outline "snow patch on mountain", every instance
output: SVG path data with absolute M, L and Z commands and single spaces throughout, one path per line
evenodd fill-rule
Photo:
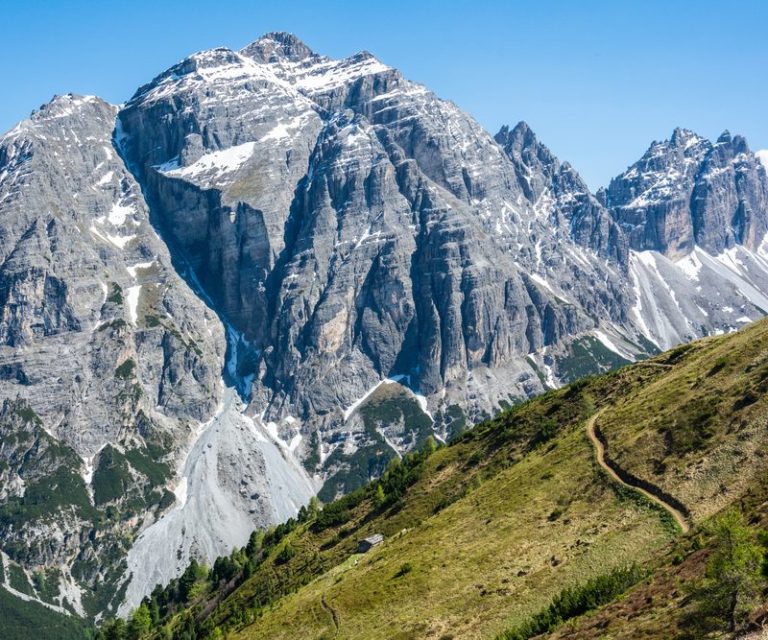
M 134 234 L 123 236 L 114 235 L 102 230 L 97 229 L 94 225 L 91 225 L 88 230 L 95 236 L 103 241 L 113 245 L 119 249 L 123 249 L 133 240 L 138 236 Z
M 616 344 L 603 330 L 595 330 L 593 333 L 598 340 L 608 349 L 623 358 L 631 361 L 635 361 L 635 356 L 627 350 L 619 347 Z
M 545 346 L 536 353 L 527 354 L 527 358 L 544 376 L 545 389 L 556 389 L 562 386 L 561 382 L 558 378 L 552 365 L 554 362 L 551 356 L 548 354 L 549 348 Z
M 96 182 L 97 186 L 105 186 L 111 183 L 114 177 L 114 171 L 110 170 Z
M 702 250 L 697 248 L 703 262 L 726 283 L 733 285 L 746 300 L 765 313 L 768 309 L 768 296 L 755 286 L 752 279 L 760 276 L 764 279 L 768 277 L 768 271 L 763 260 L 756 257 L 744 247 L 738 247 L 737 255 L 744 259 L 757 258 L 752 261 L 754 273 L 746 274 L 742 260 L 737 259 L 730 251 L 715 257 L 711 256 Z
M 116 227 L 120 227 L 125 223 L 127 218 L 135 213 L 134 207 L 129 204 L 118 203 L 114 204 L 107 217 L 108 222 Z
M 343 60 L 331 60 L 325 59 L 310 67 L 297 66 L 291 79 L 294 84 L 301 89 L 311 93 L 316 92 L 328 92 L 363 77 L 388 71 L 392 69 L 369 54 L 359 54 Z
M 133 279 L 137 278 L 138 272 L 141 270 L 147 270 L 151 268 L 156 264 L 156 260 L 151 260 L 153 261 L 142 262 L 126 267 L 126 269 Z
M 702 263 L 694 250 L 693 252 L 675 262 L 677 266 L 686 276 L 690 281 L 698 281 L 698 275 L 702 267 Z
M 132 324 L 136 325 L 138 317 L 138 306 L 142 285 L 128 287 L 125 292 L 125 299 L 128 306 L 128 310 L 129 318 Z
M 655 251 L 631 252 L 630 273 L 634 287 L 635 304 L 633 311 L 643 335 L 665 349 L 700 335 L 701 327 L 708 326 L 711 331 L 729 331 L 744 318 L 750 321 L 768 311 L 768 295 L 762 292 L 768 291 L 768 261 L 761 255 L 738 245 L 714 256 L 697 246 L 687 256 L 674 261 Z M 737 307 L 744 312 L 737 321 L 732 318 Z
M 768 173 L 768 150 L 760 150 L 755 154 L 762 164 Z
M 177 158 L 161 165 L 156 166 L 157 170 L 171 177 L 182 178 L 193 181 L 202 181 L 208 184 L 225 182 L 234 175 L 253 154 L 256 143 L 251 141 L 246 143 L 206 154 L 189 166 L 179 166 Z

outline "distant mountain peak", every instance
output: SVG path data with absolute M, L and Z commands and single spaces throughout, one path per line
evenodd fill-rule
M 51 100 L 40 107 L 35 113 L 55 112 L 59 110 L 73 107 L 88 103 L 105 103 L 102 99 L 96 96 L 69 93 L 62 95 L 54 95 Z
M 54 95 L 51 100 L 32 111 L 29 118 L 19 122 L 16 126 L 1 137 L 16 135 L 43 122 L 71 116 L 88 107 L 99 109 L 115 109 L 117 108 L 96 96 L 67 93 L 63 95 Z
M 319 56 L 295 35 L 287 32 L 270 32 L 240 50 L 242 54 L 260 63 L 272 63 L 281 61 L 298 62 L 311 57 Z
M 729 143 L 732 141 L 732 137 L 730 132 L 726 128 L 717 140 L 717 144 L 722 144 Z
M 37 133 L 37 137 L 45 142 L 46 136 L 40 133 L 48 123 L 65 118 L 80 117 L 87 111 L 87 118 L 100 117 L 108 117 L 116 111 L 116 107 L 96 96 L 90 95 L 81 95 L 69 93 L 62 95 L 55 95 L 46 103 L 31 112 L 29 117 L 19 122 L 11 129 L 4 133 L 0 133 L 0 142 L 6 140 Z
M 742 135 L 736 134 L 731 134 L 729 130 L 726 129 L 719 137 L 716 142 L 715 146 L 726 146 L 733 155 L 746 154 L 750 153 L 748 142 Z
M 693 131 L 682 127 L 676 127 L 674 130 L 670 139 L 670 143 L 674 146 L 681 146 L 686 147 L 704 140 L 704 138 Z
M 536 155 L 543 156 L 539 159 L 546 163 L 551 163 L 555 158 L 546 146 L 540 143 L 535 133 L 526 121 L 519 121 L 515 126 L 511 128 L 507 125 L 502 126 L 498 133 L 494 137 L 497 143 L 501 145 L 510 156 L 518 155 L 527 149 L 532 151 Z
M 532 138 L 532 142 L 536 142 L 536 138 L 535 134 L 526 121 L 519 121 L 514 127 L 504 124 L 494 138 L 502 145 L 514 140 L 521 140 L 527 138 Z
M 523 120 L 520 120 L 515 126 L 513 130 L 513 131 L 517 131 L 523 133 L 528 132 L 532 132 L 531 128 L 527 122 Z

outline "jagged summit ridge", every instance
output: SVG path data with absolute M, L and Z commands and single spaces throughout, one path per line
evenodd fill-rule
M 266 34 L 242 49 L 240 53 L 258 62 L 267 63 L 275 63 L 280 61 L 299 62 L 309 58 L 320 58 L 320 56 L 310 49 L 306 44 L 293 34 L 285 32 L 272 32 Z
M 697 245 L 716 255 L 738 244 L 756 250 L 765 236 L 766 226 L 764 211 L 767 189 L 764 177 L 759 173 L 759 161 L 750 151 L 744 138 L 725 132 L 713 143 L 689 131 L 676 129 L 669 140 L 653 143 L 640 160 L 611 182 L 605 193 L 605 202 L 628 235 L 632 248 L 639 250 L 657 250 L 673 258 L 685 256 Z
M 276 32 L 265 35 L 237 52 L 225 47 L 220 47 L 199 52 L 188 57 L 158 76 L 150 83 L 140 88 L 130 101 L 145 99 L 148 94 L 164 95 L 158 87 L 180 86 L 190 82 L 215 83 L 225 81 L 251 80 L 281 85 L 284 90 L 289 86 L 308 95 L 330 92 L 350 82 L 363 77 L 386 72 L 395 73 L 393 69 L 383 64 L 369 52 L 363 51 L 341 60 L 335 60 L 315 53 L 306 45 L 292 34 Z

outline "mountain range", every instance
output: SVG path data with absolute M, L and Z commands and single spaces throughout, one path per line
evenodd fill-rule
M 58 96 L 0 138 L 0 438 L 0 544 L 5 590 L 21 601 L 42 603 L 52 613 L 93 619 L 106 613 L 126 613 L 155 587 L 179 575 L 193 558 L 208 563 L 246 542 L 252 530 L 283 522 L 316 494 L 328 502 L 383 474 L 391 460 L 423 445 L 431 437 L 444 442 L 511 405 L 588 374 L 607 371 L 703 336 L 730 333 L 768 311 L 768 154 L 751 152 L 744 138 L 726 132 L 713 142 L 680 128 L 594 194 L 571 165 L 557 159 L 524 122 L 491 135 L 466 113 L 365 52 L 337 61 L 315 53 L 293 35 L 272 32 L 237 52 L 222 47 L 192 55 L 139 88 L 126 104 L 115 107 L 94 96 Z

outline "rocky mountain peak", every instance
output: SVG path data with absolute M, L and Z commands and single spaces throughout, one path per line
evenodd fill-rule
M 559 163 L 547 147 L 539 142 L 537 136 L 526 122 L 521 121 L 511 129 L 506 125 L 501 128 L 494 138 L 503 149 L 516 166 L 519 180 L 527 198 L 533 202 L 538 198 L 544 188 L 544 184 L 538 185 L 532 184 L 530 178 L 531 171 L 551 180 L 555 172 L 559 170 Z
M 494 138 L 505 150 L 509 155 L 513 156 L 521 154 L 525 149 L 546 150 L 548 155 L 551 155 L 544 145 L 540 145 L 536 135 L 526 122 L 520 121 L 512 129 L 507 125 L 502 126 Z
M 737 134 L 732 137 L 731 144 L 735 155 L 742 154 L 747 154 L 751 155 L 750 149 L 746 138 L 742 136 Z
M 730 131 L 726 129 L 720 135 L 717 140 L 717 144 L 728 144 L 732 141 L 732 137 Z
M 535 142 L 536 137 L 529 125 L 524 121 L 519 121 L 514 127 L 504 124 L 500 129 L 495 138 L 502 146 L 513 143 L 530 137 L 531 135 Z
M 717 255 L 738 243 L 756 249 L 764 234 L 766 219 L 762 203 L 766 196 L 766 186 L 758 171 L 758 159 L 750 153 L 745 139 L 726 130 L 720 135 L 715 144 L 690 131 L 678 127 L 668 141 L 654 142 L 640 160 L 611 182 L 605 194 L 605 201 L 618 221 L 628 234 L 631 247 L 636 250 L 656 250 L 674 259 L 685 256 L 698 246 Z
M 502 127 L 494 139 L 470 116 L 364 51 L 338 61 L 317 54 L 290 33 L 270 33 L 238 52 L 221 47 L 193 54 L 156 77 L 120 109 L 92 97 L 58 96 L 22 125 L 30 136 L 0 139 L 0 380 L 0 399 L 21 393 L 52 432 L 82 457 L 84 484 L 115 466 L 119 447 L 156 457 L 155 440 L 169 469 L 154 491 L 146 507 L 156 516 L 111 533 L 144 533 L 127 557 L 134 576 L 125 605 L 136 604 L 155 583 L 173 575 L 197 548 L 205 561 L 245 543 L 250 529 L 286 519 L 312 491 L 298 460 L 322 483 L 324 500 L 385 469 L 388 458 L 417 446 L 428 434 L 447 437 L 503 404 L 558 385 L 567 378 L 625 363 L 652 344 L 667 346 L 713 330 L 724 330 L 768 307 L 768 276 L 750 289 L 713 268 L 695 273 L 705 293 L 723 292 L 722 298 L 701 294 L 672 262 L 699 246 L 716 255 L 725 247 L 754 246 L 765 236 L 766 174 L 738 136 L 716 145 L 679 127 L 595 198 L 572 165 L 558 160 L 525 122 Z M 391 424 L 361 410 L 373 394 L 394 404 Z M 154 544 L 172 552 L 159 568 Z M 418 431 L 398 406 L 417 416 Z
M 80 120 L 98 122 L 111 128 L 117 111 L 116 107 L 95 96 L 84 96 L 68 94 L 61 96 L 55 96 L 48 102 L 32 112 L 28 118 L 20 122 L 12 129 L 0 137 L 0 183 L 14 175 L 14 168 L 23 164 L 37 147 L 51 146 L 52 141 L 67 140 L 71 146 L 76 142 L 76 135 L 72 132 L 80 128 Z
M 230 49 L 225 47 L 217 47 L 212 49 L 202 51 L 194 54 L 185 59 L 182 63 L 183 67 L 177 70 L 183 73 L 190 73 L 199 70 L 219 67 L 226 64 L 237 64 L 240 62 L 238 54 Z
M 371 52 L 367 50 L 363 50 L 349 57 L 349 60 L 355 61 L 370 60 L 374 60 L 379 61 L 379 59 Z
M 706 139 L 695 132 L 691 130 L 680 127 L 674 128 L 674 130 L 668 142 L 669 146 L 685 150 L 700 144 L 703 143 L 707 143 Z M 667 143 L 661 142 L 662 146 Z
M 198 99 L 209 102 L 216 102 L 222 93 L 227 93 L 234 97 L 244 92 L 251 93 L 260 91 L 273 92 L 285 91 L 287 87 L 267 65 L 258 63 L 244 55 L 224 47 L 218 47 L 193 54 L 161 73 L 150 82 L 140 87 L 128 103 L 162 101 L 170 95 L 186 92 L 198 94 Z M 282 85 L 281 89 L 274 85 Z
M 588 248 L 601 256 L 622 263 L 626 254 L 626 243 L 606 209 L 592 194 L 577 171 L 567 162 L 563 163 L 540 141 L 527 123 L 521 120 L 514 128 L 503 126 L 494 139 L 503 149 L 513 164 L 520 189 L 532 206 L 537 216 L 547 217 L 548 223 L 568 230 L 569 237 L 579 245 Z
M 95 96 L 86 96 L 69 93 L 64 95 L 54 95 L 50 101 L 33 111 L 29 119 L 33 123 L 41 123 L 45 121 L 68 117 L 85 108 L 101 110 L 105 109 L 115 112 L 116 108 L 103 100 Z
M 62 95 L 54 95 L 49 102 L 44 104 L 38 109 L 32 113 L 50 112 L 86 102 L 103 102 L 100 98 L 90 95 L 89 96 L 70 93 Z
M 266 34 L 242 49 L 240 53 L 260 63 L 272 63 L 284 61 L 293 62 L 299 62 L 309 58 L 316 58 L 320 57 L 295 35 L 287 32 L 272 32 Z

